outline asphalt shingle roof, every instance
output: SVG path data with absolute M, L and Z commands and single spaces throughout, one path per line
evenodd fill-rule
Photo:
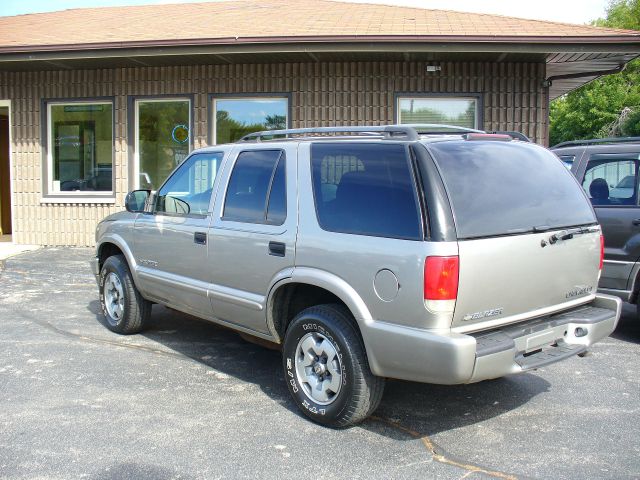
M 0 51 L 48 49 L 121 47 L 150 44 L 189 44 L 302 41 L 350 41 L 384 37 L 407 38 L 423 41 L 432 41 L 455 37 L 459 41 L 517 41 L 528 37 L 533 40 L 586 38 L 602 41 L 624 37 L 640 39 L 640 32 L 517 18 L 494 15 L 323 0 L 231 0 L 206 3 L 166 4 L 140 6 L 72 9 L 57 12 L 0 17 Z

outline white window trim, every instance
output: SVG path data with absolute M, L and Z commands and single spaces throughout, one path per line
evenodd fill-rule
M 188 149 L 187 155 L 190 155 L 192 151 L 193 132 L 192 131 L 192 102 L 190 97 L 173 96 L 171 97 L 142 98 L 136 98 L 134 102 L 134 144 L 133 167 L 133 173 L 134 177 L 133 182 L 133 189 L 140 189 L 140 173 L 139 136 L 139 105 L 142 103 L 147 103 L 182 102 L 188 102 L 188 121 L 189 137 L 187 141 Z M 157 187 L 158 191 L 161 185 L 158 185 Z
M 397 102 L 396 107 L 397 116 L 396 123 L 401 125 L 401 117 L 402 113 L 401 108 L 401 101 L 404 100 L 447 100 L 472 100 L 475 104 L 474 124 L 473 129 L 478 129 L 480 121 L 480 102 L 478 96 L 451 95 L 408 95 L 398 95 L 396 102 Z
M 105 100 L 90 100 L 76 101 L 70 99 L 67 101 L 56 101 L 46 102 L 47 107 L 46 118 L 47 150 L 46 179 L 45 190 L 39 203 L 115 203 L 115 173 L 116 169 L 115 160 L 115 126 L 114 124 L 115 106 L 113 101 Z M 111 139 L 112 161 L 112 189 L 108 191 L 55 191 L 53 187 L 53 153 L 54 149 L 53 128 L 51 118 L 51 108 L 54 106 L 65 106 L 68 105 L 111 105 L 111 126 L 112 130 Z
M 212 100 L 212 113 L 211 126 L 212 130 L 211 133 L 212 145 L 217 145 L 217 101 L 257 101 L 280 100 L 284 100 L 286 104 L 285 111 L 285 118 L 286 128 L 289 128 L 289 97 L 285 96 L 272 95 L 265 96 L 257 95 L 255 96 L 250 95 L 246 96 L 228 96 L 214 97 Z

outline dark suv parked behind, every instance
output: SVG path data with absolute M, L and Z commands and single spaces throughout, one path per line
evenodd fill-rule
M 640 314 L 639 292 L 640 288 L 640 207 L 638 191 L 640 154 L 640 137 L 633 138 L 615 138 L 577 141 L 558 144 L 552 149 L 577 177 L 590 199 L 603 230 L 605 241 L 605 254 L 604 267 L 598 288 L 601 292 L 615 295 L 626 301 L 637 305 Z

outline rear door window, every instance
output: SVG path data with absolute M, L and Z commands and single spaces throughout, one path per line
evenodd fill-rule
M 285 153 L 280 150 L 253 150 L 240 153 L 233 168 L 227 189 L 223 214 L 223 220 L 227 220 L 250 223 L 256 223 L 276 225 L 282 225 L 286 217 L 286 204 Z
M 553 153 L 539 146 L 517 142 L 477 141 L 449 141 L 429 144 L 428 149 L 432 154 L 441 171 L 453 208 L 458 239 L 523 233 L 543 229 L 561 228 L 595 223 L 596 219 L 590 206 L 574 177 Z
M 314 143 L 311 148 L 311 156 L 314 194 L 319 225 L 326 230 L 336 232 L 415 240 L 422 240 L 422 229 L 414 179 L 406 147 L 401 144 L 350 144 Z
M 583 180 L 583 186 L 594 206 L 638 205 L 638 155 L 620 154 L 594 154 L 590 156 Z

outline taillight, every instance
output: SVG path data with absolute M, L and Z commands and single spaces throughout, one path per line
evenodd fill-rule
M 426 258 L 424 266 L 424 300 L 456 300 L 458 288 L 459 268 L 459 256 L 453 256 L 443 257 L 437 256 L 431 256 Z
M 600 255 L 599 270 L 602 270 L 603 266 L 605 249 L 604 251 L 604 237 L 601 233 L 600 238 Z

